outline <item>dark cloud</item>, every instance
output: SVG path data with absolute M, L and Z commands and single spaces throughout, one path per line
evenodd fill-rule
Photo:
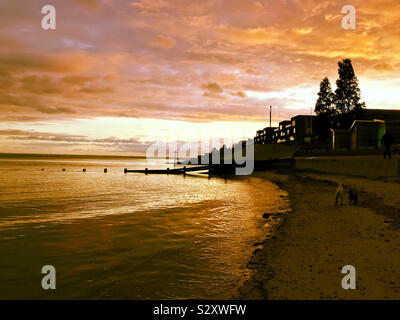
M 42 106 L 38 106 L 33 108 L 42 113 L 49 114 L 75 114 L 76 112 L 72 108 L 62 107 L 56 107 Z
M 98 144 L 112 144 L 116 145 L 120 144 L 135 145 L 139 144 L 144 145 L 148 145 L 141 142 L 136 138 L 123 139 L 116 137 L 111 137 L 99 139 L 93 139 L 83 135 L 75 135 L 54 133 L 44 132 L 39 132 L 32 130 L 30 131 L 14 129 L 10 129 L 6 130 L 0 130 L 0 136 L 6 136 L 11 139 L 22 140 L 29 140 L 36 141 L 34 140 L 47 141 L 68 142 Z
M 237 96 L 241 98 L 245 98 L 248 96 L 242 91 L 236 91 L 238 92 L 233 92 L 232 95 Z
M 74 0 L 76 3 L 85 5 L 86 6 L 93 8 L 98 8 L 100 7 L 100 3 L 99 2 L 101 1 L 93 0 Z
M 111 93 L 113 92 L 113 88 L 94 85 L 87 85 L 89 86 L 84 86 L 80 88 L 80 91 L 86 93 L 92 94 L 107 93 Z
M 214 94 L 218 94 L 223 92 L 222 88 L 216 83 L 208 83 L 207 85 L 203 85 L 203 89 L 205 89 L 209 92 Z
M 29 76 L 25 76 L 20 80 L 22 84 L 22 90 L 28 92 L 38 94 L 58 94 L 62 93 L 62 88 L 55 80 L 48 76 L 41 76 L 31 75 Z

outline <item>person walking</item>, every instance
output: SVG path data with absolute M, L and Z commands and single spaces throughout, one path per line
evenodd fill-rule
M 393 143 L 393 139 L 392 134 L 387 132 L 387 134 L 386 132 L 382 138 L 382 143 L 384 147 L 384 159 L 386 159 L 386 155 L 388 155 L 388 158 L 391 159 L 391 148 Z

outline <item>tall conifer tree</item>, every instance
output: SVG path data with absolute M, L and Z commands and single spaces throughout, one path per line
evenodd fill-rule
M 361 98 L 361 92 L 358 86 L 358 80 L 356 76 L 350 59 L 344 59 L 338 62 L 338 69 L 339 77 L 336 82 L 337 88 L 335 91 L 334 104 L 335 102 L 336 111 L 343 114 L 347 113 L 351 111 L 356 111 L 360 110 L 365 107 L 365 102 L 360 102 Z
M 330 116 L 334 114 L 335 112 L 334 106 L 333 104 L 334 100 L 334 96 L 329 79 L 326 77 L 321 81 L 320 86 L 320 90 L 318 94 L 318 98 L 315 107 L 315 113 L 318 115 L 325 115 Z

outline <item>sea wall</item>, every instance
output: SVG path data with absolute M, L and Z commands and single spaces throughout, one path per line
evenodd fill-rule
M 296 145 L 276 144 L 256 144 L 254 147 L 254 151 L 255 161 L 265 161 L 277 159 L 289 159 L 293 157 L 294 153 L 300 149 L 300 147 Z
M 296 169 L 310 169 L 322 172 L 361 176 L 372 178 L 389 177 L 400 177 L 400 159 L 397 157 L 390 160 L 389 159 L 385 160 L 380 156 L 346 156 L 344 157 L 299 157 L 295 158 L 295 165 Z

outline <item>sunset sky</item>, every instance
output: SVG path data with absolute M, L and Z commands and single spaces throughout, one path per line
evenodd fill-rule
M 314 107 L 321 78 L 328 76 L 333 86 L 337 78 L 337 62 L 344 58 L 351 58 L 360 83 L 362 98 L 369 108 L 400 108 L 400 2 L 396 0 L 325 1 L 321 0 L 135 0 L 1 0 L 0 9 L 0 152 L 103 154 L 130 155 L 144 153 L 148 144 L 157 139 L 185 141 L 227 137 L 234 140 L 254 136 L 255 131 L 268 125 L 268 106 L 273 105 L 273 124 L 299 114 L 309 114 Z M 57 10 L 57 29 L 45 31 L 41 28 L 42 6 L 52 4 Z M 341 25 L 343 5 L 352 4 L 357 10 L 357 30 L 344 30 Z

